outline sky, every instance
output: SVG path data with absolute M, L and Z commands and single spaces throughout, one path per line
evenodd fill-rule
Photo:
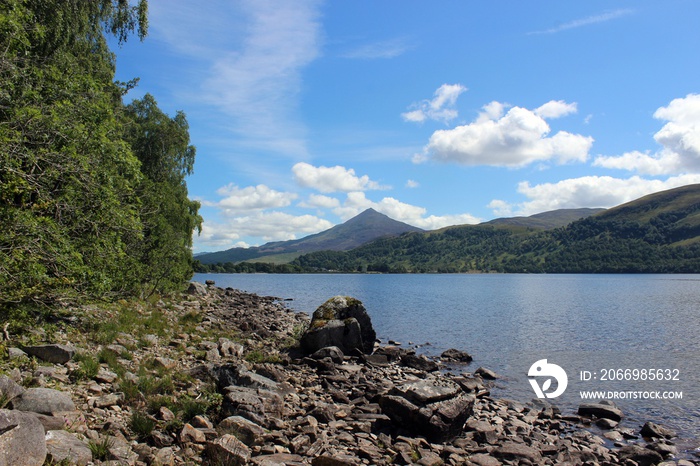
M 115 46 L 118 80 L 139 79 L 139 85 L 126 96 L 127 101 L 150 93 L 170 116 L 183 110 L 190 125 L 191 142 L 197 150 L 194 174 L 187 179 L 190 198 L 200 201 L 204 230 L 194 238 L 194 253 L 262 245 L 267 242 L 301 238 L 341 223 L 371 207 L 393 218 L 427 230 L 566 208 L 609 208 L 645 195 L 700 181 L 700 27 L 700 2 L 692 0 L 540 1 L 445 1 L 385 0 L 381 1 L 149 0 L 149 34 L 142 43 L 135 37 L 122 46 Z

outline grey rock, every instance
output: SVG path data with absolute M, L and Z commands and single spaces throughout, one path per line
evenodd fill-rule
M 659 438 L 664 438 L 669 439 L 673 438 L 677 436 L 676 432 L 671 429 L 662 426 L 651 422 L 646 422 L 639 433 L 644 437 Z
M 257 424 L 241 416 L 231 416 L 224 419 L 217 425 L 216 430 L 221 435 L 226 434 L 230 434 L 235 436 L 244 443 L 249 446 L 262 443 L 265 430 Z
M 0 466 L 13 466 L 17 465 L 40 466 L 44 464 L 47 453 L 43 427 L 37 418 L 27 413 L 0 409 Z
M 303 464 L 304 459 L 302 456 L 288 453 L 278 453 L 274 454 L 264 455 L 257 456 L 251 459 L 251 463 L 257 466 L 282 466 L 294 464 Z
M 426 380 L 419 380 L 417 381 L 405 383 L 398 387 L 396 392 L 408 400 L 418 404 L 426 404 L 444 400 L 455 397 L 461 390 L 459 386 L 446 380 L 442 381 Z
M 51 430 L 46 433 L 45 437 L 48 459 L 54 463 L 58 463 L 65 461 L 72 465 L 86 466 L 92 459 L 92 453 L 88 445 L 76 437 L 71 433 L 64 430 Z
M 28 357 L 27 353 L 18 348 L 12 347 L 8 349 L 8 356 L 10 360 L 15 360 L 24 359 L 28 358 Z
M 243 355 L 244 349 L 243 345 L 234 342 L 228 339 L 224 338 L 219 338 L 218 343 L 218 347 L 220 354 L 224 357 L 230 357 L 241 358 Z
M 272 419 L 278 418 L 282 417 L 283 402 L 281 397 L 278 393 L 262 389 L 257 389 L 246 387 L 230 386 L 226 388 L 224 398 L 222 405 L 222 414 L 226 416 L 241 416 L 262 426 L 267 427 Z
M 394 387 L 388 394 L 380 397 L 379 404 L 383 412 L 391 418 L 394 423 L 419 435 L 425 435 L 431 442 L 444 442 L 452 439 L 461 433 L 466 420 L 472 412 L 475 398 L 466 394 L 455 384 L 447 380 L 429 382 L 425 381 L 411 382 Z
M 439 368 L 438 364 L 422 355 L 417 355 L 410 353 L 401 356 L 401 361 L 404 366 L 410 367 L 419 370 L 427 372 L 432 372 L 438 370 Z
M 475 372 L 475 374 L 483 378 L 481 379 L 491 380 L 495 380 L 501 378 L 495 372 L 489 369 L 483 367 L 479 367 Z
M 663 459 L 659 453 L 635 444 L 627 445 L 618 450 L 618 456 L 622 463 L 628 460 L 632 460 L 639 466 L 651 466 L 660 463 Z
M 63 364 L 71 360 L 76 352 L 76 348 L 70 345 L 58 344 L 45 344 L 47 345 L 28 346 L 23 348 L 23 351 L 28 354 L 36 357 L 44 361 L 56 364 Z
M 119 405 L 124 401 L 124 393 L 115 393 L 113 394 L 109 394 L 98 397 L 94 399 L 94 406 L 98 408 L 104 408 L 112 406 Z
M 7 402 L 18 396 L 22 394 L 25 390 L 24 388 L 5 375 L 0 375 L 0 394 Z M 0 406 L 1 409 L 4 406 Z
M 358 464 L 358 460 L 356 458 L 346 455 L 323 455 L 313 458 L 312 463 L 311 461 L 312 466 L 354 466 Z
M 244 465 L 248 463 L 251 457 L 251 453 L 248 447 L 233 435 L 225 434 L 223 436 L 211 442 L 207 442 L 206 449 L 207 456 L 211 464 Z
M 366 354 L 371 354 L 374 348 L 376 333 L 372 325 L 371 320 L 363 304 L 357 299 L 341 296 L 335 296 L 320 306 L 313 314 L 310 326 L 301 338 L 301 345 L 307 352 L 312 353 L 324 347 L 336 346 L 347 355 L 352 349 L 357 349 Z
M 519 460 L 524 458 L 535 464 L 539 464 L 542 459 L 541 453 L 537 450 L 533 448 L 523 444 L 512 442 L 507 442 L 496 448 L 492 453 L 494 456 L 509 460 Z
M 9 402 L 14 410 L 28 411 L 50 415 L 56 413 L 66 411 L 75 411 L 76 407 L 68 394 L 57 390 L 46 388 L 32 388 L 25 391 L 20 395 Z
M 271 379 L 248 370 L 244 365 L 232 364 L 223 364 L 225 365 L 215 366 L 212 371 L 217 382 L 217 386 L 222 390 L 229 386 L 234 385 L 251 388 L 262 388 L 268 390 L 278 390 L 278 383 Z
M 189 295 L 206 296 L 208 293 L 207 288 L 205 285 L 198 282 L 190 282 L 187 292 Z
M 473 360 L 472 356 L 465 352 L 457 349 L 452 348 L 443 352 L 440 357 L 442 360 L 451 362 L 468 363 Z
M 580 405 L 578 409 L 578 414 L 585 416 L 594 416 L 598 418 L 604 418 L 619 422 L 623 416 L 623 412 L 613 405 L 605 403 L 589 403 Z
M 331 346 L 327 347 L 323 347 L 309 356 L 314 359 L 319 360 L 327 357 L 331 359 L 335 364 L 342 364 L 344 359 L 344 355 L 342 351 L 336 346 Z

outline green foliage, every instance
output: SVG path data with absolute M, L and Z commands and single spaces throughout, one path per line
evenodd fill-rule
M 191 265 L 191 235 L 201 222 L 196 202 L 189 201 L 184 177 L 192 172 L 195 152 L 189 144 L 187 120 L 181 111 L 172 120 L 160 111 L 152 97 L 143 98 L 147 109 L 140 120 L 135 110 L 139 102 L 124 106 L 122 96 L 134 83 L 114 83 L 114 56 L 107 46 L 106 36 L 111 33 L 122 43 L 135 31 L 143 40 L 147 29 L 147 1 L 127 2 L 120 0 L 10 0 L 0 3 L 0 193 L 0 220 L 5 227 L 0 233 L 0 307 L 6 310 L 27 304 L 45 304 L 89 298 L 110 299 L 177 288 L 189 276 Z M 138 134 L 153 134 L 150 145 L 144 147 Z
M 71 375 L 77 380 L 87 379 L 91 379 L 98 375 L 100 367 L 100 362 L 91 355 L 84 353 L 79 353 L 75 355 L 74 360 L 79 363 L 80 368 Z

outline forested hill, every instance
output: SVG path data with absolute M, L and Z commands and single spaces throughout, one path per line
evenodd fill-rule
M 348 252 L 317 252 L 301 256 L 291 263 L 290 267 L 297 271 L 335 271 L 350 272 L 365 271 L 405 273 L 454 272 L 601 273 L 664 273 L 671 272 L 700 273 L 700 185 L 690 185 L 650 195 L 634 201 L 573 222 L 566 226 L 545 231 L 516 225 L 490 224 L 451 227 L 439 231 L 423 233 L 408 233 L 396 238 L 382 239 Z
M 149 95 L 127 104 L 122 100 L 138 79 L 125 83 L 115 82 L 115 59 L 106 42 L 111 34 L 121 43 L 135 33 L 143 40 L 147 31 L 147 1 L 95 0 L 55 0 L 33 1 L 7 0 L 0 4 L 0 213 L 0 310 L 39 304 L 49 305 L 71 300 L 139 296 L 181 287 L 192 274 L 192 231 L 200 226 L 199 203 L 189 200 L 185 179 L 193 170 L 196 149 L 190 144 L 188 123 L 182 111 L 171 118 L 158 108 L 155 98 Z

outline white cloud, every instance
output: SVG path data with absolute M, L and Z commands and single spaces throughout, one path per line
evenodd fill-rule
M 387 189 L 371 179 L 366 175 L 359 177 L 356 175 L 354 169 L 350 169 L 340 166 L 328 167 L 322 166 L 316 167 L 305 162 L 301 162 L 294 165 L 292 169 L 295 179 L 301 186 L 313 188 L 323 193 L 361 191 L 368 190 Z
M 510 204 L 501 200 L 493 200 L 489 205 L 497 216 L 528 215 L 559 209 L 584 208 L 609 208 L 644 196 L 648 194 L 694 183 L 700 183 L 700 174 L 696 175 L 683 175 L 670 178 L 664 181 L 646 179 L 636 176 L 626 179 L 615 178 L 607 176 L 589 176 L 563 180 L 556 183 L 547 183 L 532 185 L 526 181 L 519 183 L 518 192 L 526 196 L 530 200 L 517 204 Z
M 644 153 L 637 151 L 627 152 L 620 156 L 598 156 L 594 162 L 595 166 L 633 171 L 643 174 L 656 175 L 700 172 L 700 94 L 690 94 L 683 98 L 674 99 L 667 107 L 660 107 L 654 114 L 654 118 L 668 122 L 654 135 L 655 141 L 663 147 L 656 153 Z
M 433 215 L 425 217 L 427 211 L 425 208 L 405 203 L 391 197 L 386 197 L 377 202 L 367 199 L 363 192 L 350 192 L 342 206 L 335 209 L 333 211 L 345 221 L 357 215 L 368 208 L 372 208 L 394 219 L 423 229 L 430 230 L 441 228 L 447 226 L 461 224 L 475 224 L 481 222 L 478 218 L 468 214 L 463 214 L 440 216 Z
M 552 160 L 561 163 L 586 161 L 594 138 L 561 131 L 549 137 L 551 129 L 543 117 L 559 117 L 575 111 L 575 104 L 569 104 L 559 101 L 553 101 L 545 104 L 534 111 L 520 107 L 511 107 L 505 115 L 502 114 L 507 105 L 493 102 L 483 107 L 483 111 L 473 123 L 446 130 L 439 130 L 434 132 L 423 152 L 414 157 L 414 162 L 420 162 L 430 158 L 443 162 L 451 162 L 469 165 L 483 165 L 520 167 L 536 162 Z
M 340 201 L 335 198 L 323 195 L 311 194 L 307 201 L 299 203 L 299 207 L 312 208 L 330 208 L 328 209 L 336 208 L 340 206 Z
M 224 209 L 224 213 L 236 213 L 244 211 L 260 210 L 284 207 L 289 206 L 293 200 L 298 196 L 294 193 L 276 191 L 262 184 L 255 186 L 240 188 L 232 183 L 217 190 L 218 194 L 224 197 L 217 205 Z
M 435 91 L 433 100 L 425 100 L 411 105 L 412 110 L 401 114 L 402 117 L 405 121 L 421 123 L 427 120 L 433 120 L 442 121 L 446 123 L 458 116 L 458 112 L 455 108 L 457 97 L 468 89 L 460 84 L 444 84 Z
M 608 11 L 598 15 L 589 16 L 584 18 L 574 20 L 560 25 L 556 27 L 540 31 L 532 32 L 528 34 L 552 34 L 589 25 L 601 23 L 613 20 L 633 13 L 633 10 L 629 9 L 616 9 L 618 10 Z
M 347 52 L 342 55 L 343 58 L 358 59 L 387 59 L 394 58 L 403 54 L 412 48 L 411 46 L 406 38 L 395 38 L 386 40 L 363 45 L 353 50 Z
M 494 199 L 486 206 L 493 210 L 494 214 L 498 217 L 509 217 L 513 216 L 513 206 L 505 201 L 496 199 Z
M 559 118 L 577 112 L 577 103 L 567 103 L 561 100 L 557 101 L 552 100 L 534 110 L 534 113 L 544 119 Z
M 407 180 L 407 181 L 405 186 L 408 188 L 416 188 L 420 186 L 420 183 L 414 180 L 411 179 Z
M 205 221 L 203 227 L 202 233 L 196 240 L 198 250 L 206 250 L 213 247 L 222 248 L 234 247 L 236 240 L 245 237 L 261 238 L 264 242 L 289 240 L 326 230 L 333 226 L 332 222 L 310 215 L 304 215 L 298 216 L 276 211 L 274 212 L 259 212 L 248 215 L 230 218 L 223 224 Z

